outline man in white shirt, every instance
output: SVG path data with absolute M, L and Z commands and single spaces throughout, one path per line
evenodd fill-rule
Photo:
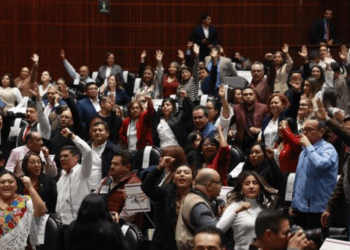
M 58 193 L 56 209 L 57 214 L 61 217 L 62 223 L 65 225 L 69 225 L 73 220 L 77 218 L 77 211 L 78 211 L 82 201 L 86 195 L 90 194 L 91 190 L 89 181 L 92 169 L 92 151 L 88 144 L 80 138 L 72 133 L 67 127 L 60 132 L 66 138 L 70 138 L 76 146 L 66 146 L 62 148 L 60 155 L 60 160 L 62 169 L 62 174 L 57 184 L 57 189 Z M 79 164 L 80 152 L 82 153 L 82 159 L 81 164 Z
M 92 173 L 90 179 L 91 191 L 95 190 L 100 181 L 107 176 L 110 169 L 110 165 L 115 153 L 121 149 L 109 140 L 108 141 L 109 135 L 109 129 L 108 124 L 102 121 L 98 121 L 100 122 L 95 122 L 92 126 L 92 137 L 91 135 L 92 142 L 90 145 L 92 149 Z

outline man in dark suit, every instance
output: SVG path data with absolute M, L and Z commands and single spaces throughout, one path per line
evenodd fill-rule
M 326 45 L 333 45 L 334 43 L 334 24 L 331 20 L 331 19 L 333 15 L 332 10 L 325 10 L 324 17 L 324 18 L 315 21 L 315 22 L 312 27 L 311 32 L 311 43 L 313 44 Z
M 194 28 L 192 35 L 190 40 L 199 45 L 200 47 L 200 52 L 199 57 L 200 61 L 203 61 L 205 57 L 209 55 L 211 47 L 217 45 L 218 43 L 218 35 L 217 31 L 215 27 L 210 26 L 212 20 L 210 14 L 206 13 L 202 14 L 201 19 L 202 23 L 198 26 Z
M 234 105 L 234 115 L 231 122 L 236 123 L 237 132 L 234 141 L 237 146 L 241 147 L 242 151 L 247 155 L 252 145 L 256 142 L 258 135 L 261 131 L 262 123 L 264 118 L 268 112 L 267 105 L 256 102 L 256 94 L 253 88 L 247 85 L 242 91 L 242 95 L 243 103 L 238 105 Z
M 98 87 L 96 83 L 94 82 L 90 82 L 86 84 L 86 92 L 85 90 L 86 97 L 77 102 L 77 107 L 79 114 L 80 117 L 86 132 L 89 133 L 89 129 L 90 123 L 96 116 L 96 113 L 100 111 L 101 109 L 98 98 Z

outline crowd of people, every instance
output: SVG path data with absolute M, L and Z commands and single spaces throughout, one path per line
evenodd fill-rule
M 235 66 L 225 55 L 223 48 L 217 44 L 218 36 L 216 29 L 211 26 L 211 15 L 203 14 L 201 25 L 195 28 L 185 53 L 179 49 L 179 61 L 174 60 L 165 69 L 162 63 L 164 55 L 160 49 L 155 52 L 157 63 L 156 68 L 146 64 L 147 52 L 142 50 L 138 78 L 134 83 L 126 78 L 113 53 L 107 53 L 104 63 L 94 76 L 85 64 L 77 72 L 69 62 L 64 49 L 58 53 L 71 79 L 60 77 L 53 79 L 50 71 L 43 70 L 38 84 L 39 56 L 34 53 L 32 70 L 24 66 L 15 80 L 9 72 L 2 76 L 0 86 L 1 109 L 0 124 L 0 249 L 24 249 L 25 245 L 38 246 L 35 220 L 46 213 L 55 214 L 62 225 L 61 249 L 117 248 L 130 249 L 119 226 L 128 223 L 135 224 L 145 235 L 150 228 L 156 228 L 149 249 L 204 249 L 211 246 L 215 249 L 248 249 L 252 247 L 267 249 L 317 249 L 316 243 L 306 237 L 301 229 L 290 236 L 290 221 L 304 229 L 327 228 L 332 222 L 330 218 L 342 204 L 340 200 L 350 201 L 350 171 L 348 155 L 350 143 L 350 91 L 350 52 L 346 46 L 340 46 L 340 62 L 333 60 L 327 47 L 331 42 L 328 33 L 321 38 L 319 50 L 311 52 L 305 45 L 299 50 L 303 65 L 295 65 L 289 53 L 289 44 L 283 44 L 281 51 L 265 54 L 265 62 L 248 63 L 237 51 L 234 55 Z M 127 210 L 125 188 L 126 184 L 140 184 L 144 196 L 151 199 L 151 212 L 147 214 Z M 136 154 L 148 146 L 157 147 L 161 152 L 159 164 L 136 172 L 144 166 L 135 166 Z M 235 161 L 232 147 L 241 152 L 246 160 L 225 199 L 219 198 L 223 186 L 229 186 L 230 163 Z M 238 77 L 243 69 L 251 71 L 251 82 L 244 80 L 246 86 L 233 88 L 225 83 L 226 77 Z M 287 181 L 290 174 L 295 175 L 291 204 L 285 201 Z M 223 232 L 228 240 L 225 246 Z M 21 107 L 26 112 L 21 115 Z

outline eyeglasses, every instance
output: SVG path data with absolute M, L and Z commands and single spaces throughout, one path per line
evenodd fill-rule
M 59 158 L 62 159 L 67 159 L 72 155 L 60 155 Z
M 313 131 L 317 130 L 319 129 L 309 128 L 305 127 L 301 129 L 305 132 L 308 132 L 309 133 Z
M 205 143 L 201 146 L 206 147 L 210 147 L 208 146 L 214 147 L 217 145 L 214 143 Z
M 66 116 L 61 116 L 61 119 L 66 119 L 69 120 L 67 119 L 72 119 L 72 117 Z

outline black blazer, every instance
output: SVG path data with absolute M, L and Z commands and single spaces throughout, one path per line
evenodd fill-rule
M 186 97 L 183 101 L 183 110 L 178 111 L 172 114 L 168 121 L 167 121 L 169 126 L 173 132 L 180 146 L 184 147 L 187 135 L 187 131 L 191 131 L 186 128 L 186 124 L 193 124 L 192 117 L 192 111 L 194 107 L 194 103 L 192 102 L 190 98 Z M 163 115 L 160 106 L 153 124 L 152 133 L 153 145 L 159 147 L 160 143 L 159 134 L 158 136 L 157 128 Z
M 39 187 L 37 191 L 42 200 L 45 202 L 47 209 L 49 213 L 55 213 L 55 211 L 57 200 L 57 188 L 56 181 L 50 176 L 48 176 L 43 173 L 39 175 L 38 183 Z M 18 185 L 17 193 L 22 194 L 24 193 L 24 187 L 23 183 L 19 180 Z
M 311 32 L 311 43 L 314 44 L 320 44 L 321 42 L 325 42 L 324 36 L 325 34 L 325 29 L 324 18 L 316 20 L 312 27 Z M 334 23 L 331 21 L 329 21 L 329 40 L 333 40 L 334 42 L 334 32 L 335 28 L 334 27 Z
M 206 38 L 201 24 L 200 25 L 195 27 L 193 30 L 193 32 L 190 40 L 199 45 L 200 47 L 200 53 L 199 55 L 200 61 L 204 61 L 205 56 L 210 55 L 208 45 L 210 44 L 214 45 L 214 46 L 218 44 L 218 34 L 216 28 L 212 26 L 209 26 L 209 35 L 207 40 L 209 40 L 209 44 L 204 44 L 203 45 L 202 40 Z

